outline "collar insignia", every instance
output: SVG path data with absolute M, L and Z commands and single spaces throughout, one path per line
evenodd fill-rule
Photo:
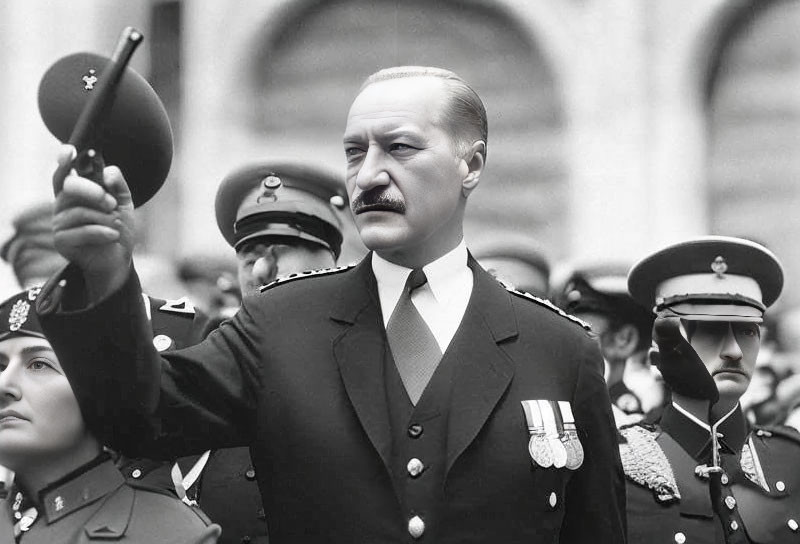
M 84 82 L 84 90 L 88 91 L 94 89 L 94 86 L 98 79 L 95 73 L 96 73 L 95 69 L 90 69 L 87 74 L 80 79 Z

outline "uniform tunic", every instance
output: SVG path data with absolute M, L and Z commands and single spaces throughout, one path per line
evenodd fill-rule
M 702 469 L 711 465 L 711 446 L 710 431 L 669 404 L 658 425 L 639 425 L 622 429 L 623 442 L 620 446 L 627 484 L 629 544 L 748 544 L 775 544 L 800 542 L 800 471 L 797 464 L 800 459 L 800 435 L 786 428 L 769 430 L 764 428 L 750 429 L 739 407 L 718 426 L 721 473 L 708 473 Z
M 66 271 L 67 288 L 60 294 L 57 280 L 39 296 L 41 320 L 89 420 L 106 441 L 129 452 L 183 455 L 221 447 L 249 446 L 266 511 L 270 540 L 273 544 L 338 542 L 537 543 L 620 543 L 625 541 L 623 478 L 599 349 L 581 326 L 547 304 L 506 290 L 471 260 L 474 286 L 464 318 L 440 365 L 453 360 L 448 403 L 439 432 L 422 421 L 409 421 L 407 432 L 435 438 L 429 463 L 439 469 L 438 499 L 423 525 L 409 517 L 416 507 L 413 488 L 398 489 L 397 430 L 391 422 L 403 421 L 403 414 L 390 415 L 384 363 L 388 344 L 369 258 L 354 268 L 285 281 L 244 302 L 241 311 L 196 347 L 158 354 L 151 346 L 147 324 L 142 317 L 138 283 L 134 274 L 119 291 L 93 307 L 78 310 L 70 300 L 78 278 Z M 529 431 L 521 401 L 534 399 L 569 402 L 586 459 L 578 470 L 535 466 L 528 451 Z M 114 400 L 123 396 L 132 400 L 122 405 Z
M 110 542 L 152 544 L 214 544 L 220 533 L 220 527 L 211 523 L 204 515 L 173 497 L 128 485 L 110 459 L 103 458 L 84 467 L 41 491 L 39 496 L 40 510 L 36 519 L 27 531 L 21 532 L 18 542 L 22 544 L 84 544 L 92 542 Z M 14 544 L 14 503 L 17 494 L 13 491 L 6 499 L 0 500 L 0 544 Z

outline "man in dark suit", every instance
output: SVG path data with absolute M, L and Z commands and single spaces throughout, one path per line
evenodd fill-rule
M 476 93 L 454 73 L 432 68 L 402 67 L 377 72 L 366 81 L 350 109 L 343 143 L 348 161 L 346 184 L 359 234 L 372 251 L 358 266 L 290 277 L 245 300 L 241 310 L 199 345 L 160 356 L 142 338 L 146 333 L 129 241 L 130 198 L 124 179 L 113 166 L 105 171 L 104 187 L 73 175 L 62 178 L 71 158 L 66 150 L 55 175 L 57 247 L 73 264 L 40 295 L 41 318 L 92 427 L 111 443 L 132 453 L 167 456 L 240 445 L 250 446 L 273 542 L 605 542 L 625 542 L 624 487 L 612 416 L 598 349 L 580 322 L 542 300 L 505 289 L 476 264 L 463 244 L 462 223 L 467 198 L 478 185 L 486 155 L 486 113 Z

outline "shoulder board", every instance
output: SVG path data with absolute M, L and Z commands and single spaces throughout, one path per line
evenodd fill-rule
M 757 437 L 768 438 L 775 436 L 789 440 L 800 445 L 800 432 L 794 428 L 789 426 L 774 426 L 754 426 L 753 432 Z
M 566 312 L 548 300 L 542 299 L 524 291 L 521 291 L 507 285 L 501 281 L 498 282 L 509 292 L 521 298 L 527 299 L 547 308 L 565 318 L 576 323 L 588 331 L 591 331 L 591 326 L 584 321 Z
M 301 272 L 280 277 L 271 282 L 260 287 L 260 292 L 264 292 L 276 286 L 311 277 L 335 274 L 354 268 L 357 264 L 350 264 L 350 265 L 328 268 Z
M 681 498 L 673 470 L 665 454 L 656 441 L 657 430 L 637 425 L 620 428 L 619 432 L 625 440 L 619 446 L 622 463 L 626 478 L 651 490 L 659 503 L 675 502 Z
M 161 306 L 158 309 L 163 312 L 195 315 L 195 310 L 193 306 L 185 296 L 181 298 L 176 300 L 168 300 Z

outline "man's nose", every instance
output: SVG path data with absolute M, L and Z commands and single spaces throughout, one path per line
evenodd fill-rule
M 738 361 L 744 356 L 737 340 L 731 324 L 728 324 L 727 333 L 725 337 L 720 355 L 724 359 Z
M 372 145 L 366 150 L 366 154 L 359 169 L 356 179 L 356 186 L 363 191 L 367 191 L 378 186 L 390 184 L 390 176 L 386 170 L 385 157 L 383 153 L 378 146 Z
M 253 266 L 252 273 L 257 282 L 263 285 L 272 282 L 275 278 L 277 274 L 277 264 L 274 257 L 270 252 L 257 258 Z

